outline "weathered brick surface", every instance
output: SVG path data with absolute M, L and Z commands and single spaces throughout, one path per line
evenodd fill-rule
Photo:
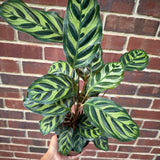
M 146 15 L 156 17 L 160 17 L 160 12 L 159 11 L 160 5 L 160 1 L 158 0 L 140 0 L 140 4 L 138 9 L 138 13 L 144 15 Z
M 155 35 L 159 25 L 159 22 L 157 21 L 151 20 L 139 19 L 128 17 L 117 16 L 113 15 L 108 15 L 110 16 L 107 16 L 104 30 L 106 31 L 110 31 L 126 33 L 131 33 L 139 35 L 144 35 L 153 36 Z
M 136 124 L 140 127 L 140 137 L 136 140 L 128 142 L 121 142 L 113 138 L 109 138 L 109 152 L 104 152 L 96 148 L 93 143 L 89 143 L 83 156 L 77 160 L 110 160 L 114 159 L 119 160 L 126 159 L 143 160 L 160 160 L 159 152 L 160 140 L 159 142 L 160 119 L 160 71 L 160 32 L 159 28 L 160 22 L 160 0 L 97 0 L 100 5 L 101 13 L 101 19 L 103 20 L 104 32 L 101 45 L 103 50 L 103 59 L 104 63 L 114 62 L 118 62 L 120 57 L 126 52 L 133 49 L 144 49 L 149 55 L 149 63 L 147 67 L 144 71 L 139 71 L 125 72 L 123 82 L 114 89 L 106 92 L 105 97 L 113 100 L 120 105 L 126 108 L 127 112 L 131 115 Z M 38 114 L 33 113 L 23 106 L 23 99 L 27 94 L 27 87 L 37 78 L 47 73 L 50 65 L 57 60 L 66 61 L 62 43 L 54 43 L 42 42 L 25 33 L 19 31 L 17 32 L 13 29 L 0 17 L 0 160 L 18 160 L 35 159 L 39 160 L 46 151 L 53 133 L 43 136 L 39 129 L 39 122 L 43 116 Z M 40 10 L 53 11 L 57 12 L 64 19 L 67 2 L 67 0 L 23 0 L 31 6 Z M 82 89 L 82 82 L 80 87 Z M 0 5 L 3 0 L 1 0 Z
M 102 11 L 121 13 L 130 14 L 132 13 L 134 6 L 134 0 L 120 0 L 122 1 L 116 0 L 99 0 L 100 7 Z
M 40 46 L 30 45 L 26 45 L 22 44 L 24 45 L 14 44 L 4 43 L 0 43 L 0 56 L 7 57 L 12 57 L 23 58 L 38 59 L 42 59 L 42 48 Z
M 131 37 L 129 41 L 128 47 L 127 50 L 131 50 L 136 48 L 137 49 L 141 49 L 145 50 L 148 54 L 157 55 L 159 56 L 160 54 L 159 49 L 160 51 L 160 47 L 159 43 L 160 45 L 160 40 L 158 39 L 151 39 L 143 38 L 145 39 L 141 38 Z
M 0 24 L 0 40 L 14 40 L 14 31 L 10 26 L 6 25 Z

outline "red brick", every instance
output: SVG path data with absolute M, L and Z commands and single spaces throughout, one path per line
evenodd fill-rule
M 15 109 L 27 110 L 23 105 L 23 101 L 21 100 L 7 100 L 6 98 L 5 102 L 5 106 L 8 108 Z
M 0 110 L 0 117 L 3 118 L 16 119 L 23 119 L 23 113 L 18 111 L 14 111 L 4 110 Z
M 159 111 L 150 111 L 144 110 L 146 111 L 142 110 L 132 110 L 131 115 L 132 116 L 136 118 L 140 118 L 149 119 L 154 120 L 152 119 L 156 120 L 160 120 L 160 115 L 159 117 L 160 113 Z
M 12 143 L 19 144 L 30 145 L 41 146 L 45 146 L 45 140 L 29 139 L 23 138 L 12 138 Z
M 29 34 L 22 32 L 18 31 L 18 39 L 21 41 L 27 42 L 38 43 L 45 43 L 45 42 L 38 40 Z
M 159 160 L 160 158 L 160 156 L 156 156 L 156 159 L 154 160 Z
M 160 40 L 156 39 L 145 39 L 141 38 L 131 37 L 129 40 L 129 42 L 127 50 L 132 50 L 136 48 L 137 49 L 141 49 L 145 50 L 148 54 L 159 55 L 160 55 L 160 47 L 159 43 L 160 45 Z
M 143 99 L 134 98 L 120 97 L 115 97 L 111 99 L 120 105 L 126 107 L 130 107 L 145 108 L 149 108 L 150 104 L 151 104 L 151 100 L 145 99 L 141 100 Z
M 120 57 L 121 57 L 122 54 L 110 53 L 107 52 L 107 53 L 104 52 L 102 56 L 103 58 L 104 63 L 118 62 Z
M 0 43 L 1 53 L 0 51 L 0 56 L 9 57 L 25 58 L 36 59 L 42 59 L 42 48 L 40 46 L 30 45 L 26 45 L 14 44 L 4 43 Z
M 94 150 L 90 151 L 86 150 L 83 155 L 83 156 L 88 157 L 95 157 L 96 155 L 96 151 L 92 151 Z
M 142 127 L 142 128 L 151 129 L 155 129 L 160 130 L 160 122 L 149 121 L 145 121 Z
M 59 48 L 46 47 L 45 50 L 45 59 L 48 60 L 56 61 L 59 60 L 65 61 L 66 59 L 64 54 L 63 49 Z
M 0 24 L 0 40 L 14 40 L 14 31 L 10 26 L 6 25 Z
M 3 100 L 1 98 L 0 100 L 0 108 L 4 108 L 3 104 Z
M 132 145 L 135 143 L 135 140 L 132 141 L 129 141 L 129 142 L 122 142 L 117 140 L 117 139 L 114 139 L 114 138 L 109 138 L 108 140 L 109 140 L 109 145 L 111 143 L 118 145 L 118 144 L 123 144 L 124 145 L 126 144 L 127 145 L 131 144 Z M 110 146 L 110 145 L 109 146 Z
M 159 22 L 157 21 L 145 19 L 138 19 L 130 17 L 126 17 L 111 15 L 110 15 L 106 17 L 106 21 L 104 29 L 106 31 L 112 31 L 117 32 L 130 33 L 139 35 L 143 35 L 154 36 L 156 34 L 159 24 Z
M 150 57 L 149 59 L 149 63 L 147 67 L 147 68 L 152 69 L 160 70 L 160 64 L 159 66 L 160 62 L 160 58 L 156 58 Z
M 0 139 L 0 143 L 10 143 L 10 138 L 2 137 L 1 135 Z
M 25 153 L 15 152 L 15 157 L 20 158 L 33 159 L 38 159 L 39 160 L 44 154 L 37 153 L 39 154 L 33 153 Z
M 160 88 L 156 87 L 155 87 L 141 86 L 141 87 L 138 92 L 138 95 L 142 96 L 153 97 L 160 97 Z
M 26 116 L 26 120 L 33 120 L 38 121 L 42 119 L 44 117 L 42 115 L 31 112 L 27 112 L 24 114 L 26 114 L 25 118 Z
M 14 128 L 27 129 L 33 129 L 38 130 L 39 129 L 39 125 L 37 121 L 37 123 L 30 122 L 26 122 L 14 121 L 8 121 L 9 127 Z
M 148 160 L 153 160 L 154 156 L 149 154 L 144 154 L 146 155 L 142 154 L 143 155 L 139 154 L 132 154 L 130 158 L 134 159 L 143 160 L 143 159 Z
M 122 81 L 137 83 L 141 83 L 156 84 L 160 84 L 160 74 L 155 72 L 151 72 L 137 71 L 133 71 L 131 72 L 125 72 L 124 75 L 124 80 Z
M 0 156 L 3 157 L 12 157 L 13 155 L 13 153 L 11 152 L 4 151 L 0 151 Z
M 46 153 L 47 152 L 47 148 L 42 147 L 44 148 L 36 147 L 29 147 L 30 152 L 41 153 Z
M 48 134 L 45 136 L 44 137 L 40 131 L 37 132 L 33 131 L 28 131 L 28 137 L 32 138 L 41 139 L 51 139 L 51 137 L 55 134 L 52 133 Z
M 105 157 L 110 158 L 108 157 L 115 158 L 128 158 L 128 154 L 127 153 L 123 153 L 111 152 L 98 152 L 98 155 L 96 156 L 101 157 Z
M 9 85 L 22 86 L 28 86 L 35 80 L 39 78 L 37 77 L 26 76 L 16 75 L 2 74 L 1 75 L 2 83 L 5 84 Z
M 65 0 L 60 0 L 62 1 L 56 0 L 52 1 L 54 0 L 44 0 L 46 1 L 42 0 L 24 0 L 24 2 L 29 3 L 41 4 L 48 5 L 61 6 L 66 6 L 67 5 L 67 1 Z
M 10 129 L 6 128 L 8 129 L 0 129 L 1 136 L 2 135 L 7 136 L 11 137 L 9 136 L 20 137 L 24 137 L 25 135 L 25 131 L 22 131 Z
M 6 120 L 0 120 L 0 126 L 3 127 L 7 127 L 6 122 Z
M 151 146 L 160 146 L 160 140 L 156 139 L 139 139 L 137 143 L 137 145 L 142 145 L 149 146 L 153 147 Z
M 160 100 L 156 99 L 155 98 L 152 106 L 152 109 L 160 109 Z
M 160 152 L 160 148 L 153 148 L 152 152 L 151 153 L 159 154 Z
M 152 147 L 139 147 L 135 146 L 137 147 L 127 146 L 128 147 L 124 146 L 120 146 L 118 151 L 127 152 L 131 153 L 132 152 L 139 152 L 146 153 L 150 152 L 151 148 Z
M 113 94 L 128 95 L 134 95 L 137 89 L 137 87 L 132 85 L 122 84 L 121 84 L 114 89 L 113 90 L 111 89 L 107 91 L 107 94 Z
M 27 152 L 27 146 L 23 146 L 17 145 L 19 146 L 15 145 L 9 144 L 11 145 L 7 144 L 3 144 L 5 145 L 0 145 L 0 150 L 4 150 L 15 151 L 20 151 Z
M 13 98 L 21 98 L 20 92 L 19 89 L 7 88 L 0 87 L 0 97 Z
M 100 0 L 99 4 L 100 4 L 101 11 L 106 11 L 119 13 L 132 14 L 132 12 L 134 5 L 134 0 L 120 0 L 122 1 L 116 0 Z
M 123 50 L 123 47 L 126 41 L 126 37 L 121 36 L 109 35 L 103 35 L 102 43 L 101 44 L 103 49 L 112 50 L 116 50 L 120 51 Z
M 160 12 L 159 11 L 160 5 L 160 1 L 158 0 L 141 0 L 140 3 L 138 10 L 138 13 L 141 14 L 149 16 L 158 17 L 160 17 Z
M 14 72 L 18 73 L 19 71 L 19 63 L 18 65 L 19 62 L 14 60 L 10 60 L 0 59 L 0 72 Z
M 51 64 L 45 63 L 30 62 L 23 62 L 23 72 L 26 73 L 40 74 L 45 75 L 43 74 L 47 74 L 48 71 Z
M 142 130 L 141 128 L 140 133 L 140 137 L 146 137 L 155 138 L 157 136 L 158 132 L 159 131 L 146 130 Z

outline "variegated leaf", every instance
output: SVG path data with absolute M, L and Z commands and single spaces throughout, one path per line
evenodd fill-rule
M 78 129 L 76 129 L 75 131 L 74 129 L 73 140 L 73 147 L 74 151 L 79 152 L 79 153 L 82 152 L 83 149 L 86 144 L 87 141 L 84 137 L 80 136 Z
M 78 124 L 77 122 L 79 132 L 81 136 L 82 136 L 86 139 L 89 140 L 93 140 L 93 139 L 98 137 L 102 134 L 101 133 L 100 129 L 93 126 L 86 115 L 84 115 L 84 114 L 80 116 L 79 119 Z
M 96 138 L 93 140 L 94 144 L 97 148 L 102 150 L 107 151 L 109 150 L 108 139 L 108 138 L 100 136 L 101 137 Z
M 37 39 L 40 40 L 48 42 L 62 42 L 63 38 L 63 19 L 60 17 L 59 17 L 57 13 L 53 12 L 48 12 L 36 10 L 29 7 L 24 3 L 20 0 L 6 0 L 0 7 L 0 16 L 2 16 L 4 20 L 16 29 L 27 33 L 30 34 Z
M 40 128 L 41 133 L 44 135 L 45 135 L 53 131 L 54 131 L 54 129 L 58 126 L 64 121 L 65 115 L 61 115 L 59 116 L 47 116 L 43 117 L 43 119 L 39 122 Z
M 70 98 L 72 97 L 74 93 L 73 92 L 73 87 L 76 94 L 77 87 L 74 81 L 69 77 L 63 74 L 47 74 L 40 78 L 39 78 L 32 83 L 29 87 L 27 91 L 27 98 L 28 98 L 32 101 L 37 102 L 41 104 L 52 104 L 57 102 L 63 99 Z
M 105 66 L 98 72 L 97 73 L 90 76 L 89 81 L 87 85 L 87 94 L 92 95 L 94 93 L 99 93 L 106 90 L 107 89 L 112 89 L 119 85 L 121 81 L 123 78 L 123 74 L 124 72 L 123 67 L 121 63 L 116 63 L 117 62 L 113 63 L 109 63 L 105 64 Z
M 48 73 L 48 74 L 61 73 L 68 76 L 73 77 L 76 82 L 78 80 L 78 76 L 76 72 L 70 65 L 67 61 L 62 62 L 64 61 L 58 61 L 54 63 L 50 66 Z
M 80 0 L 82 1 L 76 0 L 69 0 L 67 10 L 64 21 L 64 37 L 63 46 L 64 50 L 67 60 L 72 67 L 76 69 L 78 68 L 87 66 L 94 58 L 96 53 L 99 48 L 101 42 L 102 36 L 102 23 L 100 17 L 99 10 L 99 6 L 97 2 L 97 0 Z
M 68 99 L 61 100 L 52 104 L 42 104 L 29 99 L 30 98 L 26 98 L 23 100 L 23 104 L 25 107 L 33 112 L 46 116 L 53 115 L 64 115 L 71 110 L 71 108 L 73 104 L 72 98 Z
M 91 64 L 89 64 L 89 68 L 90 72 L 96 72 L 102 68 L 104 64 L 102 57 L 102 54 L 103 52 L 101 47 L 100 46 L 96 54 L 94 59 L 93 60 Z
M 63 128 L 58 136 L 58 149 L 59 147 L 58 151 L 62 154 L 66 156 L 69 154 L 73 147 L 73 138 L 72 140 L 73 132 L 73 128 L 69 127 L 63 127 Z
M 123 65 L 125 70 L 128 71 L 139 70 L 143 70 L 148 64 L 148 56 L 144 50 L 140 50 L 137 49 L 133 50 L 132 50 L 128 52 L 121 56 L 119 60 Z
M 121 141 L 130 141 L 137 138 L 139 135 L 139 129 L 135 122 L 133 121 L 124 108 L 123 108 L 114 102 L 105 98 L 101 97 L 93 97 L 85 102 L 83 109 L 84 112 L 88 117 L 91 123 L 92 123 L 102 131 L 103 131 L 104 135 L 108 137 L 112 137 L 117 139 Z

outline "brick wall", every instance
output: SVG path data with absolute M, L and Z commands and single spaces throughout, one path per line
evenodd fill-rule
M 123 82 L 116 89 L 108 91 L 107 96 L 126 108 L 129 113 L 140 127 L 140 137 L 136 140 L 131 142 L 123 143 L 113 139 L 109 138 L 110 151 L 104 152 L 95 148 L 93 144 L 89 144 L 84 155 L 78 160 L 118 160 L 122 159 L 156 160 L 160 159 L 160 111 L 160 0 L 99 0 L 101 11 L 101 15 L 104 26 L 104 34 L 102 43 L 102 47 L 104 51 L 103 57 L 105 62 L 110 62 L 117 61 L 122 54 L 129 50 L 136 48 L 144 49 L 149 55 L 150 59 L 148 67 L 144 71 L 136 72 L 136 71 L 125 73 Z M 62 47 L 63 46 L 59 44 L 43 43 L 24 33 L 14 30 L 9 26 L 0 18 L 0 160 L 10 160 L 39 159 L 46 151 L 52 134 L 43 137 L 40 132 L 38 122 L 42 117 L 29 111 L 23 107 L 22 102 L 23 98 L 26 93 L 27 86 L 38 77 L 46 73 L 52 62 L 58 60 L 65 60 Z M 68 0 L 24 0 L 32 7 L 41 9 L 57 11 L 64 18 L 65 8 Z

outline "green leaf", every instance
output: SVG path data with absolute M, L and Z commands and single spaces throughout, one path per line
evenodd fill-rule
M 148 56 L 145 51 L 136 49 L 135 50 L 131 50 L 131 51 L 126 53 L 120 57 L 119 61 L 123 64 L 125 70 L 128 71 L 139 70 L 143 70 L 148 64 L 149 59 Z
M 123 72 L 124 74 L 123 65 L 122 67 L 121 63 L 115 63 L 117 62 L 113 63 L 109 63 L 105 64 L 105 65 L 98 73 L 91 75 L 89 81 L 87 85 L 87 94 L 92 95 L 94 93 L 99 93 L 106 90 L 107 89 L 112 89 L 119 85 L 121 81 L 123 78 Z
M 8 23 L 13 27 L 18 30 L 25 32 L 31 35 L 37 39 L 40 40 L 48 42 L 62 42 L 63 36 L 63 19 L 60 17 L 59 17 L 57 13 L 53 12 L 48 12 L 36 10 L 29 7 L 24 3 L 20 0 L 6 0 L 0 7 L 0 16 L 2 16 L 4 20 Z
M 100 46 L 96 54 L 94 59 L 93 60 L 91 64 L 89 64 L 89 68 L 90 72 L 96 72 L 102 68 L 104 64 L 102 57 L 102 54 L 103 52 L 101 47 Z
M 77 74 L 69 64 L 68 62 L 64 61 L 65 62 L 61 61 L 58 61 L 54 63 L 50 66 L 48 73 L 48 74 L 61 73 L 68 76 L 73 77 L 76 82 L 78 79 L 78 75 Z
M 74 151 L 78 152 L 78 153 L 82 152 L 83 149 L 86 144 L 87 141 L 84 137 L 80 136 L 78 129 L 76 129 L 75 131 L 74 129 L 73 140 L 73 147 Z
M 100 129 L 93 126 L 90 122 L 87 116 L 83 115 L 79 117 L 80 120 L 79 121 L 77 125 L 78 125 L 78 129 L 81 136 L 82 136 L 86 139 L 89 140 L 93 140 L 93 139 L 98 137 L 102 134 L 101 133 Z
M 44 135 L 45 135 L 53 131 L 54 131 L 55 128 L 61 124 L 64 120 L 65 119 L 65 115 L 60 115 L 62 116 L 47 116 L 43 117 L 43 119 L 39 122 L 40 128 L 41 133 Z
M 94 139 L 93 142 L 95 146 L 99 149 L 106 151 L 110 150 L 109 149 L 108 140 L 109 139 L 103 136 L 102 138 L 101 136 L 99 137 Z
M 63 74 L 56 74 L 50 75 L 52 74 L 47 74 L 40 78 L 39 78 L 32 83 L 29 87 L 27 91 L 27 98 L 28 98 L 33 101 L 36 102 L 43 104 L 52 104 L 61 100 L 62 99 L 71 98 L 73 95 L 72 87 L 73 85 L 75 92 L 77 87 L 74 81 L 69 77 Z M 73 83 L 75 84 L 72 84 Z
M 71 64 L 72 67 L 76 69 L 78 68 L 87 66 L 94 58 L 100 45 L 102 37 L 102 23 L 100 17 L 99 10 L 99 6 L 96 0 L 80 0 L 82 1 L 76 0 L 69 0 L 68 3 L 67 10 L 64 21 L 64 37 L 63 46 L 67 61 Z
M 58 151 L 62 154 L 66 156 L 69 154 L 72 149 L 73 145 L 73 138 L 72 140 L 73 132 L 73 128 L 69 127 L 63 127 L 63 131 L 62 129 L 61 132 L 58 137 L 58 146 L 59 150 Z
M 25 107 L 33 112 L 46 116 L 55 115 L 64 115 L 71 110 L 71 108 L 73 104 L 73 103 L 72 99 L 67 99 L 61 100 L 53 104 L 42 104 L 29 99 L 30 98 L 26 98 L 23 100 L 23 104 Z
M 88 117 L 91 123 L 93 124 L 101 130 L 105 136 L 115 138 L 121 141 L 130 141 L 137 138 L 139 135 L 139 129 L 138 127 L 128 114 L 125 109 L 120 106 L 114 102 L 105 98 L 101 97 L 94 97 L 88 100 L 87 100 L 83 107 L 83 110 L 84 112 Z

